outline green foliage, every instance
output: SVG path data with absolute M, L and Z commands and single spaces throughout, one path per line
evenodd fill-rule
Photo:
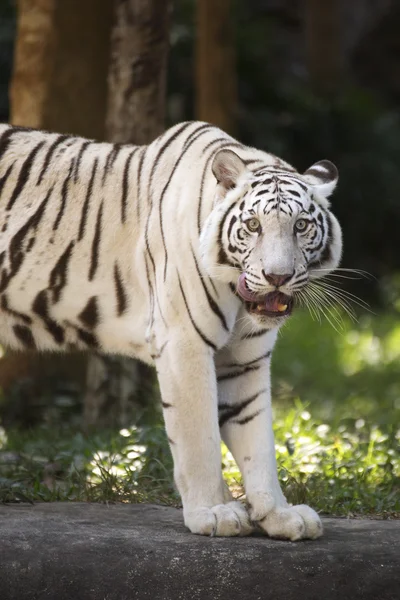
M 400 317 L 397 313 L 364 314 L 355 325 L 343 318 L 343 328 L 337 333 L 327 321 L 313 322 L 309 316 L 299 311 L 281 332 L 273 360 L 273 369 L 276 401 L 281 401 L 298 396 L 311 405 L 312 415 L 327 419 L 336 425 L 338 420 L 348 422 L 363 418 L 375 424 L 387 426 L 400 424 Z
M 58 428 L 39 427 L 26 433 L 18 431 L 2 432 L 2 450 L 0 454 L 0 501 L 90 501 L 109 502 L 120 501 L 139 502 L 143 501 L 176 504 L 178 500 L 171 481 L 172 461 L 164 431 L 161 426 L 135 427 L 118 431 L 103 431 L 95 435 L 84 435 L 71 426 L 64 427 L 60 424 Z
M 313 323 L 308 316 L 300 313 L 293 318 L 282 333 L 273 361 L 277 415 L 276 430 L 278 462 L 285 471 L 282 477 L 291 501 L 300 501 L 306 490 L 309 502 L 321 510 L 332 514 L 400 512 L 400 318 L 398 314 L 364 315 L 356 325 L 344 318 L 342 331 L 338 333 L 325 321 Z M 306 409 L 298 399 L 299 395 L 307 405 Z

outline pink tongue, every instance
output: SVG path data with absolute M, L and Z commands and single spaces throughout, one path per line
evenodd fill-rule
M 237 291 L 242 298 L 247 301 L 256 303 L 263 306 L 264 310 L 277 313 L 286 311 L 285 297 L 278 292 L 272 292 L 262 297 L 249 290 L 246 285 L 246 277 L 243 272 L 239 277 L 237 285 Z
M 240 296 L 245 300 L 250 301 L 248 302 L 253 302 L 257 301 L 257 295 L 249 290 L 248 289 L 246 285 L 246 277 L 245 273 L 242 273 L 239 277 L 237 285 L 237 290 Z

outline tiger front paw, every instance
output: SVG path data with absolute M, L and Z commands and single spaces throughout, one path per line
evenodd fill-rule
M 204 507 L 200 507 L 189 510 L 184 510 L 184 519 L 185 525 L 189 528 L 192 533 L 202 535 L 230 537 L 231 536 L 242 536 L 249 535 L 253 530 L 246 508 L 239 502 L 232 501 L 226 504 L 222 504 L 216 505 L 210 508 Z
M 321 521 L 318 515 L 313 509 L 306 505 L 297 505 L 286 508 L 274 508 L 262 519 L 257 522 L 261 527 L 271 538 L 285 539 L 296 541 L 304 539 L 316 539 L 323 534 L 323 529 Z

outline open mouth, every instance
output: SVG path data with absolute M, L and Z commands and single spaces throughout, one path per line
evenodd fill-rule
M 257 294 L 249 290 L 246 283 L 246 277 L 244 273 L 242 273 L 239 278 L 237 286 L 237 293 L 245 302 L 246 307 L 249 312 L 259 315 L 278 318 L 287 316 L 291 314 L 293 307 L 293 298 L 279 291 L 275 291 L 262 295 Z

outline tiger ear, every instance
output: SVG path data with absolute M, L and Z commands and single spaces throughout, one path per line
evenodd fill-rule
M 218 183 L 227 191 L 235 187 L 241 175 L 247 171 L 247 169 L 244 163 L 236 153 L 230 150 L 225 149 L 218 152 L 215 156 L 212 165 L 212 171 Z
M 315 188 L 315 191 L 325 198 L 328 198 L 334 190 L 338 181 L 338 171 L 335 165 L 331 162 L 327 160 L 323 160 L 314 164 L 304 173 L 303 177 L 311 186 Z

